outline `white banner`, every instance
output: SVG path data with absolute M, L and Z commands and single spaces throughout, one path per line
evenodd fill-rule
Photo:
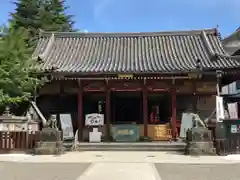
M 85 125 L 88 126 L 100 126 L 104 125 L 104 114 L 93 113 L 91 114 L 87 114 L 85 117 Z
M 60 120 L 61 126 L 63 133 L 63 137 L 64 139 L 69 138 L 74 138 L 74 135 L 72 123 L 71 114 L 60 114 Z
M 217 96 L 216 97 L 216 121 L 218 122 L 222 122 L 222 121 L 224 118 L 224 108 L 223 101 L 223 97 Z
M 238 103 L 236 102 L 234 103 L 228 103 L 228 108 L 229 114 L 231 119 L 238 119 Z

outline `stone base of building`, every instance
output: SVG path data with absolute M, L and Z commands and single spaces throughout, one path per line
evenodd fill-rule
M 54 155 L 63 154 L 65 150 L 62 139 L 62 132 L 54 128 L 43 128 L 41 133 L 40 134 L 40 140 L 41 141 L 37 142 L 36 147 L 34 150 L 34 154 L 43 155 Z
M 216 155 L 216 148 L 215 150 L 214 145 L 212 141 L 208 141 L 210 142 L 188 142 L 186 148 L 186 154 L 191 155 Z
M 59 155 L 64 153 L 65 151 L 65 147 L 64 149 L 63 142 L 61 141 L 57 142 L 38 142 L 34 151 L 34 154 L 39 155 Z
M 211 131 L 204 127 L 196 127 L 198 128 L 193 128 L 187 132 L 187 139 L 186 154 L 191 155 L 216 155 L 216 149 L 215 149 L 212 136 Z

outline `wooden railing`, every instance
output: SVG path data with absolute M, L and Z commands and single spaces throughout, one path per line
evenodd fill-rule
M 11 131 L 0 131 L 0 151 L 22 151 L 29 150 L 34 148 L 36 143 L 39 139 L 39 131 L 32 132 L 24 131 L 13 132 Z

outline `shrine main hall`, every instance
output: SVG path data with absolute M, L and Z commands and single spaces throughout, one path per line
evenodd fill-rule
M 46 118 L 53 114 L 67 113 L 71 115 L 74 131 L 79 130 L 79 140 L 88 140 L 88 134 L 89 128 L 85 126 L 85 115 L 93 113 L 104 114 L 104 124 L 101 128 L 105 140 L 110 140 L 113 136 L 112 128 L 122 125 L 135 127 L 139 129 L 139 136 L 150 137 L 154 140 L 161 140 L 176 139 L 179 135 L 179 129 L 182 113 L 188 111 L 196 113 L 204 120 L 215 110 L 216 83 L 225 84 L 235 79 L 239 70 L 240 62 L 228 55 L 223 48 L 220 35 L 217 29 L 204 29 L 200 30 L 162 32 L 118 33 L 93 33 L 71 32 L 41 32 L 33 57 L 41 61 L 39 67 L 51 80 L 38 90 L 37 103 Z M 216 74 L 221 71 L 221 76 Z

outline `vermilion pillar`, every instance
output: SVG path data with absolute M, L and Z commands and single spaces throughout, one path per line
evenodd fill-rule
M 176 129 L 177 124 L 176 115 L 176 93 L 175 80 L 173 80 L 171 92 L 172 112 L 171 124 L 172 126 L 172 135 L 173 139 L 176 139 L 177 131 L 177 127 Z
M 106 93 L 106 119 L 105 117 L 106 121 L 106 131 L 107 135 L 106 133 L 107 140 L 110 140 L 110 130 L 111 114 L 111 105 L 110 101 L 111 101 L 110 97 L 111 93 L 110 89 L 108 85 L 108 81 L 106 81 L 107 86 Z
M 146 87 L 146 80 L 144 80 L 144 86 L 142 90 L 142 94 L 143 108 L 143 115 L 144 131 L 144 136 L 148 136 L 148 108 L 147 93 L 148 93 Z
M 83 140 L 83 132 L 82 134 L 84 126 L 83 109 L 83 89 L 81 81 L 79 79 L 78 84 L 78 88 L 79 86 L 78 91 L 78 126 L 79 132 L 78 137 L 79 135 L 79 140 Z

